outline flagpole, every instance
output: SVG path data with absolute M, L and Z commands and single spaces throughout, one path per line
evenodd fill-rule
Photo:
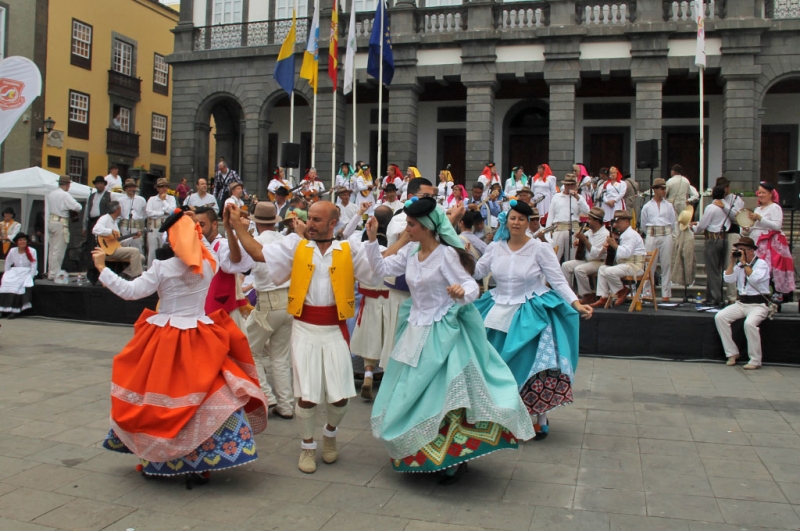
M 357 139 L 357 119 L 356 100 L 357 84 L 356 71 L 355 64 L 353 64 L 353 74 L 352 97 L 353 124 L 352 128 L 353 142 L 353 155 L 352 164 L 356 164 L 357 160 L 357 148 L 358 144 Z M 355 169 L 358 171 L 358 168 Z
M 700 118 L 699 123 L 700 127 L 699 136 L 700 141 L 699 152 L 700 159 L 699 164 L 699 201 L 698 205 L 699 211 L 698 220 L 702 215 L 704 204 L 705 179 L 704 170 L 704 72 L 706 65 L 705 48 L 704 44 L 705 38 L 704 27 L 705 9 L 704 0 L 697 0 L 695 5 L 697 11 L 695 15 L 698 27 L 698 33 L 696 57 L 696 63 L 698 67 L 699 74 Z
M 294 118 L 295 100 L 294 89 L 290 96 L 290 137 L 289 142 L 294 144 Z M 294 0 L 293 11 L 292 15 L 293 17 L 293 23 L 296 24 L 296 17 L 298 6 L 298 0 Z M 291 186 L 294 186 L 293 173 L 293 168 L 289 168 L 289 172 L 288 179 Z M 294 53 L 294 48 L 291 52 Z M 294 72 L 291 74 L 294 75 Z
M 336 134 L 337 112 L 336 110 L 337 106 L 337 93 L 335 87 L 332 92 L 333 100 L 333 119 L 332 142 L 331 176 L 331 189 L 335 188 L 336 168 Z
M 384 26 L 386 11 L 384 0 L 378 0 L 381 4 L 381 17 L 380 48 L 379 83 L 379 90 L 378 137 L 377 147 L 378 151 L 377 156 L 377 166 L 375 175 L 377 175 L 378 183 L 382 178 L 381 166 L 382 144 L 382 103 L 383 81 L 383 51 L 385 38 L 384 31 Z
M 700 140 L 699 153 L 700 157 L 699 178 L 700 195 L 699 204 L 700 213 L 698 219 L 702 215 L 704 203 L 705 180 L 704 169 L 704 66 L 699 67 L 700 82 L 699 86 L 700 98 L 700 132 L 699 136 Z

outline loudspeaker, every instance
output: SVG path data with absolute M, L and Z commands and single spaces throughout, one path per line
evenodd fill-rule
M 139 194 L 146 200 L 153 196 L 157 195 L 157 191 L 155 187 L 156 181 L 161 176 L 149 173 L 146 173 L 141 176 L 139 183 Z
M 778 179 L 776 189 L 779 195 L 780 207 L 789 209 L 800 208 L 800 202 L 798 199 L 798 184 L 800 181 L 800 171 L 794 170 L 778 171 Z
M 300 152 L 301 146 L 297 143 L 284 142 L 281 146 L 281 162 L 280 166 L 284 168 L 300 168 Z
M 658 148 L 658 139 L 650 139 L 652 140 L 636 141 L 636 153 L 637 169 L 656 169 L 659 165 L 658 161 L 659 157 Z

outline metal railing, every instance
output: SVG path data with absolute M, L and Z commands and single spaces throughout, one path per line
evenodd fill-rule
M 576 24 L 588 26 L 592 25 L 603 26 L 620 25 L 630 23 L 635 21 L 636 9 L 636 0 L 619 1 L 607 0 L 579 0 L 575 2 L 576 14 Z
M 141 79 L 126 75 L 109 69 L 108 88 L 109 93 L 127 98 L 137 102 L 141 100 Z
M 282 44 L 291 27 L 291 19 L 274 20 L 232 24 L 226 24 L 198 27 L 194 28 L 193 43 L 193 51 L 200 51 Z M 296 23 L 296 43 L 306 43 L 308 29 L 310 22 L 308 18 L 297 18 Z
M 800 0 L 765 0 L 765 14 L 767 18 L 776 19 L 800 19 Z
M 112 153 L 135 158 L 139 156 L 139 134 L 122 131 L 115 129 L 107 128 L 107 153 Z

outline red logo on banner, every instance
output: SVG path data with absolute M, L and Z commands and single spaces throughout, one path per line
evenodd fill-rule
M 17 108 L 25 104 L 25 99 L 22 94 L 25 84 L 22 82 L 5 78 L 0 78 L 0 110 L 8 110 Z

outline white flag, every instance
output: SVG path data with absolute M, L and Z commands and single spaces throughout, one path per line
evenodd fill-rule
M 694 63 L 698 66 L 706 67 L 705 41 L 704 20 L 704 0 L 696 0 L 695 4 L 697 28 L 696 58 Z
M 353 0 L 351 6 L 350 20 L 347 40 L 347 44 L 344 68 L 344 77 L 343 94 L 349 94 L 353 89 L 353 83 L 355 72 L 355 64 L 354 64 L 357 45 L 356 34 L 356 15 L 355 0 Z

